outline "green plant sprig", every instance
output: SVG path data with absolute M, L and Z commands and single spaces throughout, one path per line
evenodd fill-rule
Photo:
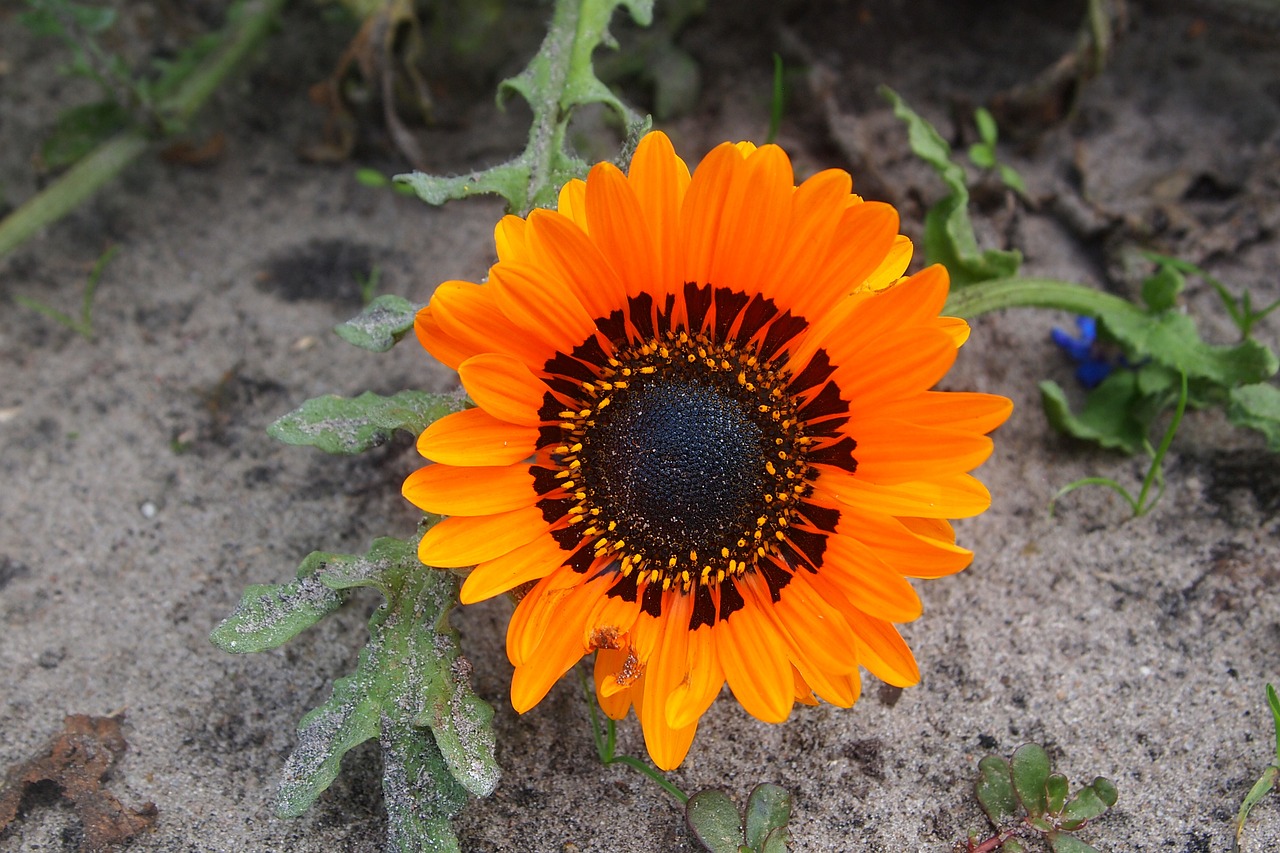
M 1280 785 L 1280 699 L 1274 686 L 1266 684 L 1266 695 L 1268 706 L 1274 720 L 1276 745 L 1275 761 L 1265 769 L 1246 796 L 1234 821 L 1235 829 L 1232 841 L 1232 853 L 1240 853 L 1240 843 L 1249 814 L 1253 807 L 1274 788 Z
M 994 834 L 979 842 L 976 832 L 966 841 L 957 843 L 954 849 L 966 853 L 989 853 L 998 849 L 1003 853 L 1026 853 L 1022 839 L 1040 838 L 1054 853 L 1098 853 L 1093 847 L 1075 837 L 1074 833 L 1104 814 L 1117 800 L 1117 790 L 1109 780 L 1098 777 L 1069 797 L 1069 780 L 1060 773 L 1053 773 L 1048 755 L 1039 744 L 1030 743 L 1017 748 L 1010 761 L 992 754 L 979 761 L 979 775 L 975 783 L 975 792 L 981 806 L 995 830 Z
M 121 252 L 120 245 L 113 245 L 102 254 L 94 264 L 87 278 L 82 296 L 79 317 L 74 317 L 34 298 L 19 294 L 13 296 L 14 300 L 21 305 L 44 315 L 77 333 L 87 340 L 93 340 L 92 308 L 98 286 L 107 266 Z
M 555 208 L 560 188 L 571 179 L 585 177 L 589 164 L 566 150 L 566 134 L 575 110 L 583 105 L 599 103 L 609 107 L 626 126 L 628 142 L 623 151 L 623 160 L 650 125 L 649 119 L 640 116 L 613 94 L 594 72 L 591 56 L 599 45 L 617 46 L 607 27 L 616 7 L 624 6 L 638 25 L 647 26 L 652 20 L 652 0 L 557 0 L 548 33 L 539 50 L 522 73 L 499 84 L 499 104 L 510 94 L 519 94 L 532 108 L 533 120 L 525 151 L 504 163 L 461 176 L 434 176 L 419 172 L 397 175 L 393 180 L 408 185 L 425 201 L 433 205 L 482 194 L 496 194 L 506 199 L 509 212 L 524 216 L 535 208 Z
M 45 227 L 57 221 L 86 201 L 127 166 L 151 147 L 156 138 L 181 132 L 212 94 L 233 72 L 242 67 L 254 50 L 265 40 L 286 0 L 242 0 L 230 8 L 227 25 L 201 48 L 198 61 L 193 55 L 174 65 L 154 99 L 154 112 L 164 118 L 160 130 L 147 123 L 128 122 L 115 134 L 94 143 L 92 149 L 45 189 L 29 199 L 0 222 L 0 256 L 7 254 Z

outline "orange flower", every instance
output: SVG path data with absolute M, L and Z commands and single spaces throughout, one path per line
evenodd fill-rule
M 948 274 L 938 265 L 903 279 L 912 252 L 893 207 L 852 196 L 847 172 L 827 170 L 796 186 L 786 153 L 774 145 L 724 144 L 712 151 L 692 175 L 661 132 L 643 138 L 626 173 L 604 162 L 562 189 L 557 210 L 505 217 L 496 228 L 498 259 L 487 283 L 444 282 L 416 319 L 417 336 L 431 354 L 456 370 L 476 407 L 441 419 L 421 434 L 417 449 L 432 462 L 405 480 L 404 495 L 424 511 L 449 515 L 422 538 L 419 557 L 431 567 L 473 567 L 461 591 L 464 604 L 524 589 L 507 630 L 514 707 L 526 712 L 583 656 L 596 650 L 595 683 L 601 707 L 617 720 L 634 705 L 653 761 L 668 770 L 684 761 L 699 720 L 726 682 L 744 708 L 762 721 L 783 722 L 796 701 L 851 706 L 860 694 L 859 665 L 891 684 L 907 686 L 919 680 L 914 658 L 893 625 L 920 616 L 921 603 L 905 577 L 934 578 L 963 570 L 973 555 L 958 546 L 947 518 L 977 515 L 989 506 L 989 493 L 969 474 L 993 449 L 985 434 L 1007 419 L 1012 404 L 1001 396 L 928 390 L 948 371 L 969 331 L 964 321 L 938 316 L 948 292 Z

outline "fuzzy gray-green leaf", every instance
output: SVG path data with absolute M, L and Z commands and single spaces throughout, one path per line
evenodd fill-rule
M 1020 746 L 1013 754 L 1010 764 L 1011 774 L 1015 791 L 1020 802 L 1030 816 L 1037 817 L 1045 813 L 1047 805 L 1045 786 L 1049 775 L 1050 765 L 1048 756 L 1044 749 L 1037 744 L 1031 743 Z
M 399 853 L 460 853 L 461 848 L 449 820 L 461 810 L 468 798 L 467 792 L 455 779 L 427 730 L 393 723 L 384 716 L 382 743 L 384 799 L 388 816 L 388 848 Z
M 327 587 L 316 578 L 304 577 L 288 584 L 278 585 L 252 585 L 247 588 L 235 610 L 214 629 L 210 636 L 211 642 L 225 651 L 239 654 L 257 652 L 277 647 L 340 607 L 344 600 L 342 594 Z
M 313 446 L 332 454 L 356 454 L 387 443 L 396 430 L 405 430 L 416 435 L 440 417 L 462 409 L 465 401 L 459 396 L 413 391 L 402 391 L 388 398 L 368 392 L 354 398 L 327 395 L 309 400 L 299 408 L 277 420 L 267 430 L 272 437 L 287 444 Z
M 374 352 L 384 352 L 389 350 L 413 329 L 415 316 L 422 307 L 394 294 L 384 294 L 373 299 L 358 316 L 336 326 L 334 330 L 342 339 L 355 346 Z
M 989 755 L 979 762 L 979 777 L 975 785 L 977 799 L 993 825 L 1000 827 L 1016 818 L 1018 813 L 1018 804 L 1012 783 L 1009 763 L 1001 756 Z
M 689 799 L 686 805 L 686 818 L 691 829 L 701 844 L 712 853 L 737 853 L 743 841 L 743 831 L 742 822 L 736 807 L 730 798 L 722 791 L 712 789 L 698 792 Z
M 769 783 L 763 783 L 756 786 L 750 794 L 746 808 L 745 827 L 745 840 L 747 845 L 754 849 L 762 849 L 766 837 L 776 828 L 785 828 L 791 815 L 792 803 L 791 795 L 785 788 Z

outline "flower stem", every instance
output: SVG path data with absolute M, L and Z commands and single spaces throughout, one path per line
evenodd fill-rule
M 1163 460 L 1174 438 L 1186 409 L 1188 397 L 1188 384 L 1187 375 L 1183 371 L 1181 378 L 1180 395 L 1172 420 L 1154 456 L 1138 497 L 1135 509 L 1135 516 L 1143 515 L 1152 508 L 1146 505 L 1147 496 L 1152 485 L 1161 473 Z M 1159 500 L 1160 494 L 1158 494 L 1152 504 Z
M 649 766 L 639 759 L 632 756 L 615 754 L 616 740 L 616 725 L 614 720 L 606 716 L 603 733 L 601 729 L 597 707 L 591 688 L 584 673 L 579 667 L 578 674 L 583 687 L 584 696 L 590 714 L 593 737 L 599 757 L 603 765 L 623 764 L 648 777 L 682 805 L 688 804 L 689 796 L 665 777 L 661 772 Z

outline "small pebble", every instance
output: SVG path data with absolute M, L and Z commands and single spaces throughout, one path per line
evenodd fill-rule
M 144 518 L 149 520 L 155 518 L 159 511 L 157 506 L 154 502 L 147 500 L 142 503 L 139 507 L 139 509 Z

